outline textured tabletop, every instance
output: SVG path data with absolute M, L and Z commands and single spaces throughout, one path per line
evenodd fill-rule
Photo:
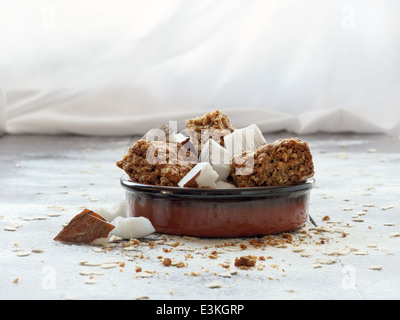
M 0 299 L 205 299 L 209 300 L 224 299 L 400 299 L 400 278 L 398 271 L 400 260 L 400 141 L 384 135 L 318 134 L 300 137 L 309 143 L 314 159 L 316 174 L 316 185 L 311 194 L 310 213 L 317 226 L 309 222 L 304 227 L 289 234 L 253 238 L 209 239 L 166 235 L 155 233 L 143 239 L 111 243 L 106 246 L 72 245 L 60 243 L 52 240 L 69 220 L 86 208 L 110 207 L 124 199 L 125 195 L 119 182 L 122 172 L 114 163 L 125 154 L 135 137 L 33 136 L 2 136 L 0 140 Z M 237 267 L 234 262 L 243 257 L 255 260 L 255 267 Z M 285 132 L 265 135 L 270 143 L 278 138 L 292 136 Z

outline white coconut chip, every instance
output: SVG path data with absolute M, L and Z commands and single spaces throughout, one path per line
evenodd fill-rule
M 201 162 L 196 165 L 183 179 L 178 182 L 178 187 L 207 188 L 216 189 L 216 182 L 219 176 L 217 172 L 214 171 L 210 163 L 206 162 Z
M 182 145 L 186 143 L 190 140 L 190 137 L 185 135 L 181 133 L 177 133 L 176 135 L 175 133 L 175 138 L 176 142 L 181 143 Z
M 101 216 L 109 222 L 113 221 L 115 218 L 120 217 L 126 217 L 127 215 L 127 201 L 124 199 L 109 207 L 103 207 L 93 208 L 93 211 L 100 215 Z
M 230 172 L 231 164 L 231 156 L 230 152 L 214 140 L 210 138 L 202 147 L 200 157 L 200 162 L 209 162 L 211 165 L 214 171 L 216 171 L 218 175 L 218 180 L 222 181 L 226 180 Z
M 249 126 L 241 129 L 238 129 L 229 134 L 224 137 L 224 143 L 225 147 L 229 152 L 233 156 L 234 156 L 248 150 L 253 150 L 267 143 L 261 131 L 257 125 L 253 124 Z
M 236 186 L 228 182 L 224 181 L 217 181 L 216 184 L 216 188 L 219 189 L 235 189 L 236 187 Z
M 124 239 L 128 239 L 135 238 L 137 239 L 142 238 L 156 231 L 148 218 L 142 217 L 126 217 L 128 218 L 121 217 L 117 217 L 110 223 L 116 227 L 111 231 L 110 235 L 114 235 Z
M 94 240 L 89 244 L 93 245 L 103 245 L 109 243 L 110 239 L 110 236 L 109 236 L 102 238 L 98 238 Z

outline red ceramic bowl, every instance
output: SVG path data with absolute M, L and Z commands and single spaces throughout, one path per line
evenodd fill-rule
M 310 194 L 315 182 L 312 178 L 300 184 L 287 186 L 226 189 L 203 189 L 172 187 L 166 187 L 140 184 L 132 182 L 129 178 L 123 177 L 120 182 L 126 191 L 129 214 L 134 217 L 143 216 L 150 220 L 157 232 L 167 234 L 203 237 L 247 237 L 281 233 L 293 230 L 302 226 L 307 221 Z

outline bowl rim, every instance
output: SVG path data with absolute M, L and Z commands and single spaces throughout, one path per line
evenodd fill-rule
M 254 195 L 281 194 L 289 194 L 295 192 L 308 190 L 314 187 L 316 181 L 314 177 L 308 179 L 300 183 L 296 184 L 280 186 L 274 186 L 266 187 L 262 186 L 258 187 L 225 188 L 216 189 L 200 188 L 174 187 L 143 184 L 132 181 L 127 175 L 123 175 L 120 180 L 122 187 L 128 191 L 133 192 L 157 193 L 167 195 L 217 196 Z

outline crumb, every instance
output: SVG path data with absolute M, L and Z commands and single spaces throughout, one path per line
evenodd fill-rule
M 182 268 L 185 267 L 185 264 L 182 262 L 180 262 L 176 264 L 177 269 L 178 268 Z
M 163 265 L 166 266 L 170 266 L 172 261 L 171 260 L 170 258 L 164 258 L 162 262 Z
M 257 259 L 257 257 L 256 256 L 248 255 L 246 256 L 242 256 L 239 258 L 235 258 L 235 264 L 234 262 L 235 267 L 237 267 L 241 269 L 247 269 L 255 266 Z

